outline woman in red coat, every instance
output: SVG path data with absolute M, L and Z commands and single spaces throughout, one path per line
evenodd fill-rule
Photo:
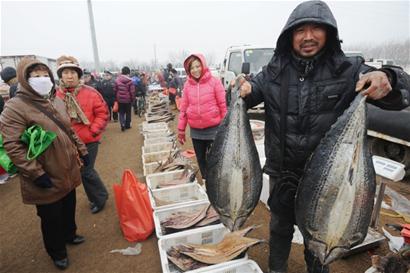
M 72 127 L 78 136 L 86 145 L 89 156 L 89 161 L 85 168 L 81 172 L 84 189 L 90 202 L 90 208 L 92 213 L 97 213 L 103 209 L 108 198 L 108 192 L 105 186 L 94 167 L 98 151 L 98 147 L 101 136 L 108 122 L 109 116 L 108 108 L 103 98 L 99 92 L 93 88 L 89 86 L 81 84 L 80 79 L 83 72 L 75 58 L 71 56 L 61 56 L 57 61 L 57 73 L 60 79 L 60 85 L 56 95 L 64 100 L 67 111 L 71 119 Z

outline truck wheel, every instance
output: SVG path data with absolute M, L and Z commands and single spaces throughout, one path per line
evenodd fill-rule
M 376 138 L 371 138 L 370 143 L 370 150 L 372 155 L 376 155 L 380 156 L 385 157 L 398 162 L 405 165 L 406 176 L 410 176 L 410 147 L 391 142 Z

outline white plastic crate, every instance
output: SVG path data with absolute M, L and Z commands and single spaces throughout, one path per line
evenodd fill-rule
M 265 174 L 263 174 L 263 184 L 261 193 L 260 197 L 260 201 L 269 209 L 270 209 L 268 203 L 269 196 L 270 190 L 269 175 Z
M 153 174 L 155 169 L 159 166 L 158 163 L 154 162 L 154 163 L 143 164 L 143 168 L 144 176 L 146 176 L 150 174 Z
M 143 132 L 155 130 L 162 129 L 169 129 L 168 124 L 164 122 L 154 123 L 149 123 L 145 121 L 142 124 L 142 130 Z
M 160 143 L 147 145 L 142 147 L 142 154 L 153 153 L 153 152 L 168 151 L 168 152 L 172 149 L 173 145 L 173 143 L 171 142 L 166 142 L 164 143 Z
M 170 236 L 174 234 L 180 234 L 184 232 L 189 232 L 190 230 L 198 228 L 194 226 L 189 229 L 183 230 L 181 231 L 168 234 L 164 234 L 162 229 L 161 226 L 161 222 L 168 218 L 168 217 L 174 213 L 181 212 L 191 212 L 202 209 L 210 205 L 210 202 L 207 200 L 203 200 L 205 201 L 201 201 L 194 204 L 187 204 L 173 207 L 164 209 L 160 209 L 153 212 L 154 221 L 157 238 L 160 238 Z
M 155 138 L 147 139 L 144 140 L 144 146 L 149 145 L 160 143 L 169 142 L 173 142 L 175 141 L 175 137 L 174 136 L 172 137 L 159 137 Z
M 264 143 L 254 143 L 256 144 L 256 148 L 259 156 L 259 158 L 263 158 L 267 157 L 265 155 L 265 148 Z
M 265 138 L 264 137 L 265 122 L 260 120 L 251 119 L 250 122 L 251 128 L 253 135 L 255 141 L 258 141 Z
M 207 194 L 201 186 L 196 183 L 188 183 L 190 184 L 181 185 L 162 189 L 150 190 L 150 200 L 153 210 L 168 208 L 173 207 L 184 204 L 191 204 L 196 203 L 199 201 L 208 200 Z M 154 197 L 162 201 L 169 203 L 170 204 L 162 205 L 156 203 Z
M 194 272 L 201 273 L 205 272 L 218 273 L 263 273 L 263 272 L 255 261 L 251 260 L 247 259 L 249 260 L 243 260 L 229 264 L 223 264 L 218 266 L 218 267 L 211 270 L 208 270 L 208 268 L 200 269 L 198 269 Z
M 157 152 L 142 154 L 142 160 L 143 164 L 153 163 L 166 160 L 169 156 L 170 155 L 170 151 L 159 151 L 161 152 Z
M 143 133 L 144 139 L 149 139 L 163 137 L 167 137 L 172 135 L 172 132 L 167 129 L 158 129 L 160 130 L 156 130 L 148 131 Z
M 166 252 L 173 246 L 178 245 L 182 243 L 205 244 L 216 243 L 220 242 L 229 231 L 229 230 L 221 224 L 216 225 L 190 230 L 186 232 L 173 234 L 163 237 L 158 240 L 158 247 L 160 254 L 161 264 L 163 273 L 176 273 L 182 272 L 168 260 Z M 185 271 L 190 273 L 207 272 L 215 272 L 212 270 L 225 266 L 234 264 L 240 261 L 247 261 L 247 254 L 245 254 L 245 257 L 240 259 L 236 259 L 232 261 L 226 262 L 220 264 L 207 266 L 202 268 L 190 271 Z
M 167 182 L 180 178 L 184 170 L 174 170 L 176 171 L 164 172 L 146 175 L 146 182 L 149 188 L 155 190 L 159 184 L 163 182 Z

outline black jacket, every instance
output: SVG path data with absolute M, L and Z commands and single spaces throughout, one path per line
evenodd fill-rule
M 114 80 L 106 80 L 104 79 L 99 83 L 98 90 L 100 92 L 104 99 L 107 104 L 107 105 L 111 106 L 114 104 L 115 98 L 115 93 L 114 86 L 115 84 Z
M 17 91 L 17 86 L 18 84 L 16 83 L 14 84 L 12 84 L 9 89 L 9 96 L 10 100 L 12 98 L 16 95 Z
M 289 73 L 288 92 L 288 101 L 286 117 L 286 123 L 285 148 L 283 160 L 283 169 L 301 175 L 306 162 L 322 138 L 336 120 L 348 107 L 356 95 L 355 88 L 360 73 L 365 73 L 375 69 L 364 64 L 363 58 L 358 57 L 346 58 L 340 48 L 340 44 L 337 33 L 336 23 L 330 10 L 324 2 L 318 1 L 309 1 L 301 4 L 292 13 L 278 40 L 275 53 L 270 62 L 263 70 L 251 80 L 252 92 L 246 99 L 247 106 L 252 107 L 263 101 L 265 106 L 265 146 L 266 162 L 264 170 L 268 175 L 279 176 L 281 156 L 280 149 L 280 111 L 282 106 L 280 102 L 280 89 L 283 82 L 284 73 Z M 305 75 L 306 62 L 294 56 L 291 52 L 290 35 L 294 27 L 307 22 L 316 22 L 328 25 L 328 37 L 327 42 L 319 57 L 309 61 L 311 70 Z M 372 103 L 383 108 L 393 110 L 400 110 L 408 105 L 410 85 L 410 77 L 404 72 L 397 68 L 389 68 L 385 71 L 390 76 L 393 89 L 384 99 Z

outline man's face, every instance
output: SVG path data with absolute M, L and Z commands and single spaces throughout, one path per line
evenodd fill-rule
M 91 80 L 91 75 L 87 74 L 86 73 L 83 77 L 84 82 L 87 83 Z
M 107 80 L 111 80 L 112 79 L 112 75 L 108 73 L 104 73 L 104 79 Z
M 301 57 L 309 58 L 315 56 L 324 46 L 326 42 L 326 27 L 323 25 L 312 23 L 308 23 L 300 26 L 296 28 L 293 32 L 292 43 L 294 52 Z
M 77 73 L 76 70 L 69 68 L 65 68 L 62 72 L 62 81 L 69 87 L 74 87 L 78 85 L 79 83 L 79 78 Z

